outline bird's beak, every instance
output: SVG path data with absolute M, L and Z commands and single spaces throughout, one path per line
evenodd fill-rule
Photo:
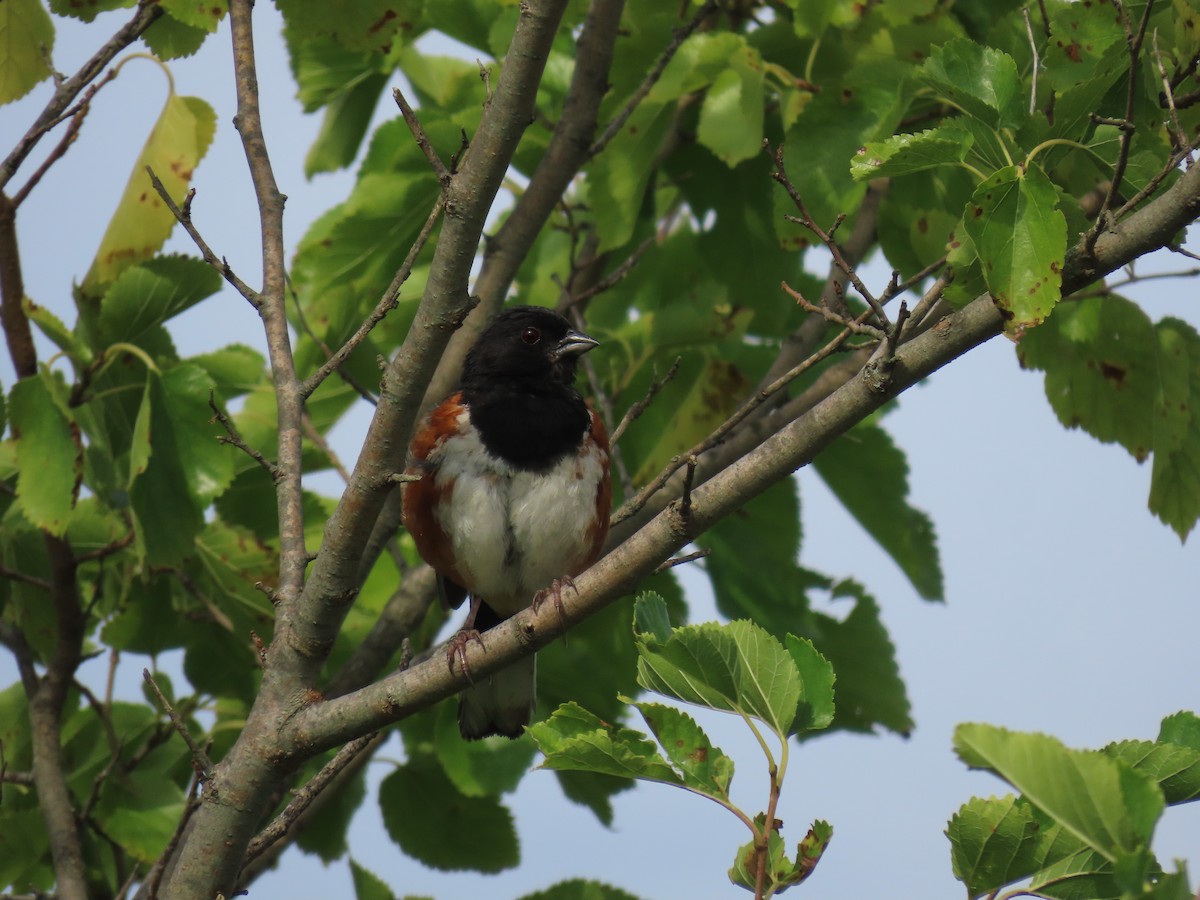
M 554 361 L 564 358 L 577 357 L 598 346 L 599 342 L 586 334 L 572 329 L 563 338 L 553 352 Z

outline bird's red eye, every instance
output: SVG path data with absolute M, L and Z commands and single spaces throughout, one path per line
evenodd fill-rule
M 540 330 L 534 327 L 527 327 L 522 331 L 521 336 L 522 342 L 528 345 L 535 345 L 541 340 L 541 334 Z

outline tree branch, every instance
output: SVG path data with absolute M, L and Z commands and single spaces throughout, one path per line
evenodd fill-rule
M 66 118 L 74 114 L 68 108 L 81 91 L 108 65 L 117 54 L 140 36 L 163 12 L 156 0 L 141 0 L 133 17 L 71 77 L 61 82 L 48 103 L 30 128 L 0 165 L 0 192 L 7 185 L 24 160 L 45 134 Z
M 984 295 L 896 349 L 892 376 L 883 391 L 863 378 L 850 378 L 832 394 L 729 465 L 692 489 L 692 508 L 686 523 L 672 503 L 575 581 L 578 589 L 565 601 L 562 615 L 548 607 L 525 610 L 489 631 L 486 650 L 473 644 L 466 648 L 467 665 L 477 680 L 550 643 L 564 630 L 634 590 L 661 563 L 709 527 L 813 459 L 820 450 L 890 400 L 967 351 L 1001 333 L 1003 322 L 990 296 Z M 319 752 L 406 717 L 462 689 L 468 682 L 461 668 L 452 673 L 441 658 L 434 657 L 354 693 L 307 707 L 292 720 L 285 741 L 308 752 Z M 1171 189 L 1131 216 L 1119 232 L 1105 232 L 1089 253 L 1084 240 L 1069 252 L 1064 268 L 1063 293 L 1069 294 L 1135 258 L 1167 244 L 1180 229 L 1200 216 L 1200 167 L 1193 167 Z

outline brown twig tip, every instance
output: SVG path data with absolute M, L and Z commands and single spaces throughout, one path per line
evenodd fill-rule
M 200 777 L 206 781 L 210 779 L 214 766 L 205 749 L 195 742 L 182 719 L 169 702 L 159 687 L 148 669 L 144 667 L 143 672 L 144 680 L 154 694 L 160 706 L 168 716 L 177 733 L 181 736 L 191 753 L 193 762 Z
M 254 587 L 266 596 L 273 605 L 278 605 L 281 599 L 279 593 L 271 586 L 261 581 L 256 581 Z
M 252 629 L 249 634 L 252 642 L 257 652 L 260 664 L 264 668 L 266 667 L 267 651 L 267 646 L 261 637 Z M 255 587 L 265 592 L 271 590 L 260 583 L 256 583 Z M 273 592 L 268 596 L 272 596 L 272 602 L 274 602 Z
M 386 477 L 385 481 L 385 485 L 396 484 L 404 484 L 419 482 L 423 476 L 414 474 L 402 473 L 394 473 Z
M 712 551 L 711 548 L 705 548 L 679 557 L 675 557 L 667 560 L 661 564 L 654 570 L 654 574 L 659 574 L 677 566 L 700 560 L 710 555 Z
M 444 189 L 448 185 L 452 175 L 435 151 L 414 110 L 408 102 L 399 87 L 394 87 L 393 92 L 393 97 L 416 142 L 427 160 Z
M 613 432 L 610 441 L 610 446 L 615 447 L 629 426 L 641 416 L 649 407 L 658 393 L 676 376 L 682 361 L 682 356 L 677 356 L 669 369 L 662 378 L 655 378 L 651 383 L 643 399 L 630 406 Z
M 877 339 L 885 338 L 885 332 L 876 326 L 867 324 L 857 319 L 840 315 L 823 304 L 814 304 L 785 282 L 781 282 L 781 287 L 802 309 L 813 314 L 819 315 L 828 322 L 850 330 L 853 334 L 867 335 Z
M 210 391 L 209 405 L 214 414 L 210 422 L 218 423 L 227 431 L 227 435 L 219 435 L 216 439 L 221 443 L 232 445 L 248 455 L 262 466 L 277 484 L 282 476 L 282 472 L 278 466 L 268 460 L 258 451 L 247 444 L 242 438 L 233 423 L 215 401 L 215 392 Z

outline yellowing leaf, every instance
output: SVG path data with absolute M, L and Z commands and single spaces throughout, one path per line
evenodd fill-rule
M 38 0 L 3 0 L 0 4 L 0 104 L 6 104 L 22 97 L 51 73 L 47 60 L 49 51 L 53 48 L 55 34 L 52 20 Z
M 190 183 L 194 169 L 208 148 L 215 130 L 215 113 L 207 103 L 199 98 L 178 96 L 172 92 L 136 163 L 83 284 L 84 294 L 98 295 L 128 266 L 148 259 L 159 250 L 171 232 L 176 220 L 152 186 L 146 168 L 151 167 L 176 203 L 181 203 Z

